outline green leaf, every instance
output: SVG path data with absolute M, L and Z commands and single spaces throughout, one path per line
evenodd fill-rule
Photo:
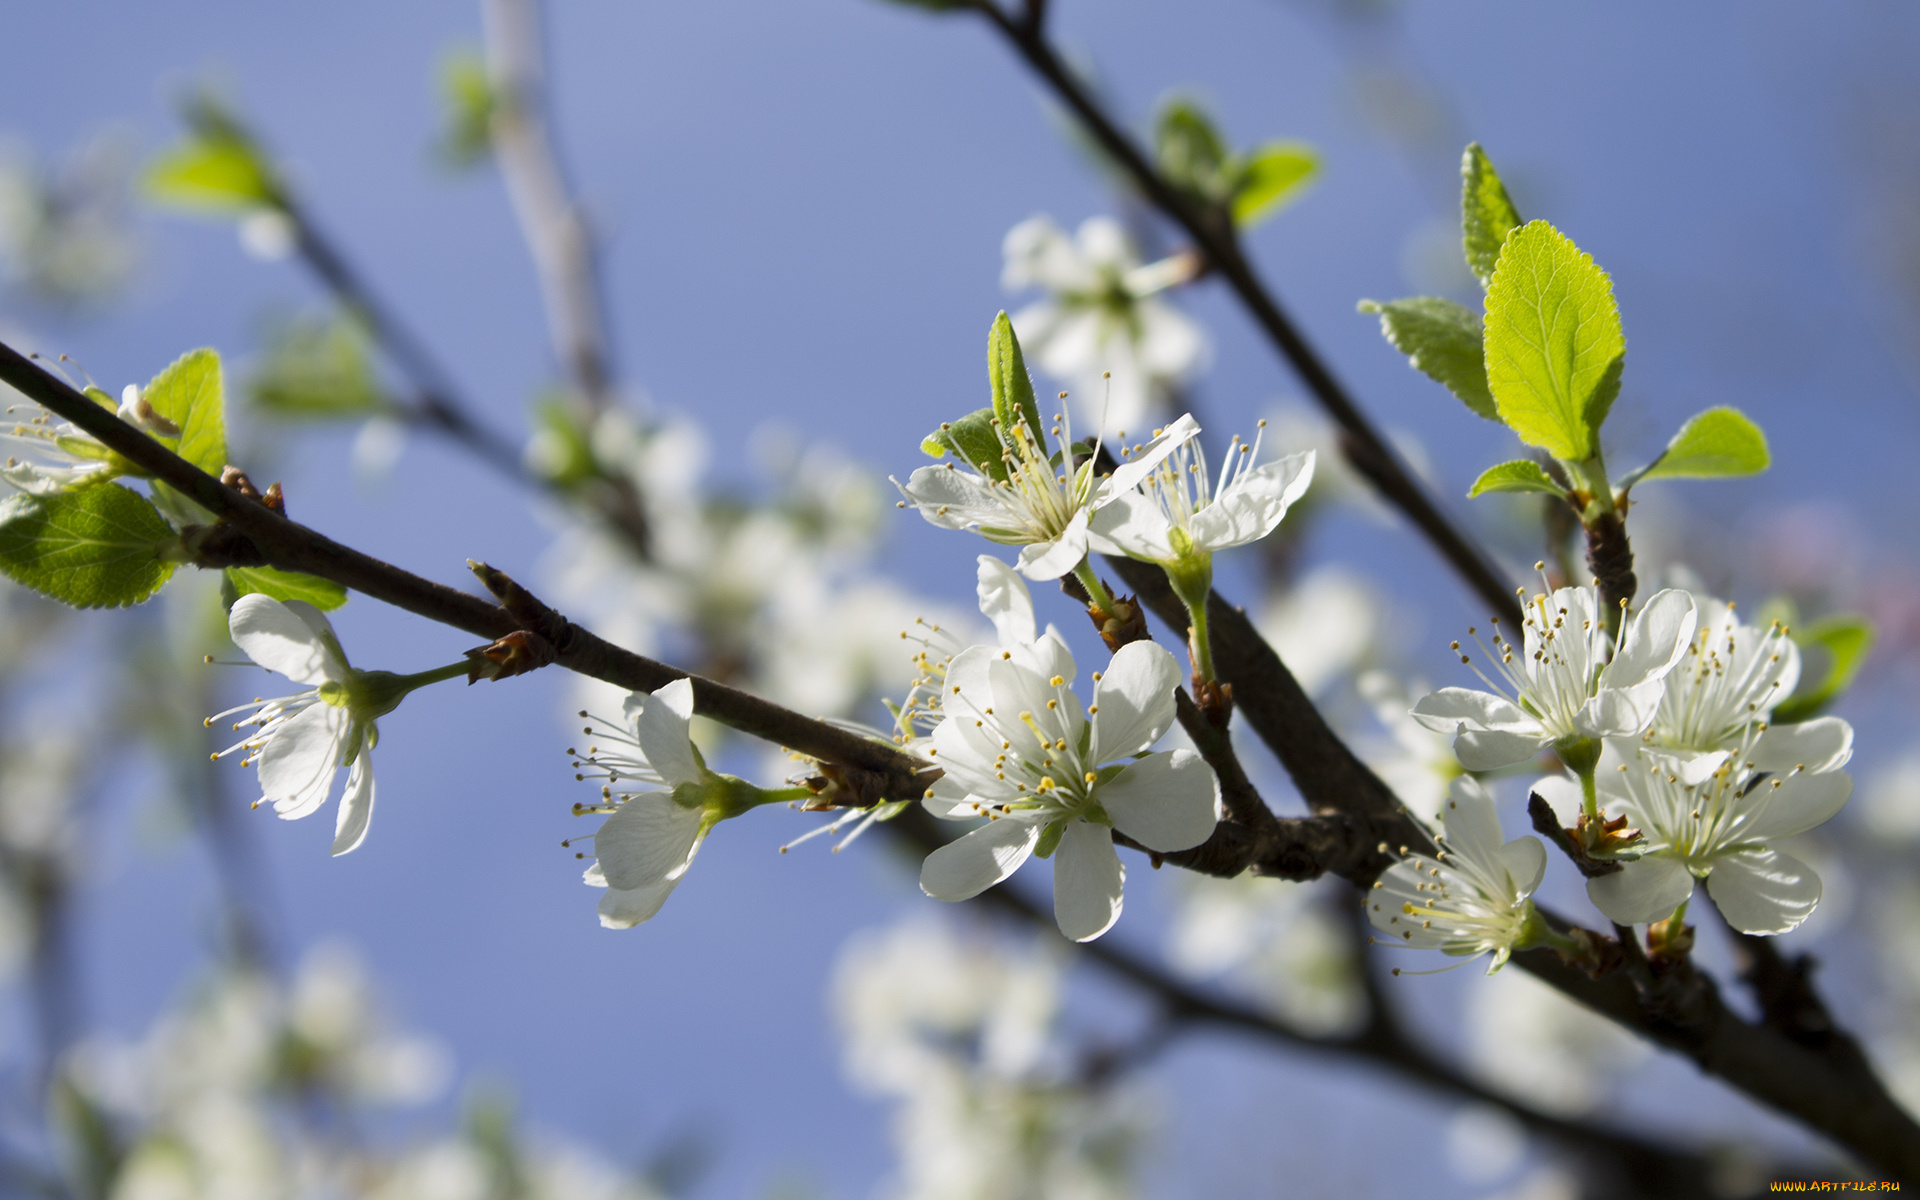
M 988 362 L 993 412 L 1000 422 L 1000 437 L 1011 440 L 1015 435 L 1015 427 L 1023 421 L 1027 424 L 1036 445 L 1043 445 L 1048 426 L 1042 421 L 1033 386 L 1009 317 L 1002 310 L 997 316 L 990 332 Z
M 1175 96 L 1164 101 L 1157 115 L 1154 137 L 1156 163 L 1161 173 L 1176 186 L 1211 203 L 1225 203 L 1231 198 L 1232 188 L 1229 178 L 1230 148 L 1207 112 L 1192 98 Z
M 330 580 L 302 573 L 284 571 L 269 567 L 230 567 L 224 571 L 236 597 L 255 592 L 280 601 L 301 600 L 323 610 L 337 609 L 347 601 L 346 587 Z
M 1564 497 L 1566 492 L 1549 477 L 1540 465 L 1533 461 L 1523 459 L 1500 463 L 1484 471 L 1471 487 L 1468 496 L 1474 498 L 1487 493 L 1535 492 Z
M 1650 479 L 1735 477 L 1760 473 L 1771 465 L 1768 445 L 1763 431 L 1739 410 L 1729 407 L 1717 407 L 1703 411 L 1687 421 L 1659 456 L 1628 483 Z
M 997 480 L 1006 480 L 1007 469 L 999 436 L 994 424 L 994 409 L 982 408 L 955 421 L 946 423 L 923 439 L 922 450 L 934 458 L 941 458 L 951 451 Z
M 40 496 L 18 494 L 0 503 L 0 571 L 17 582 L 76 608 L 118 607 L 145 601 L 169 578 L 177 564 L 162 554 L 179 543 L 175 532 L 147 498 L 121 484 L 103 483 L 76 491 Z
M 145 186 L 152 198 L 161 203 L 189 210 L 227 214 L 265 207 L 278 207 L 283 202 L 272 174 L 251 142 L 233 135 L 190 136 L 186 141 L 156 157 L 146 169 Z
M 1462 220 L 1464 249 L 1467 262 L 1484 287 L 1491 282 L 1506 236 L 1523 222 L 1492 164 L 1478 142 L 1466 147 L 1462 163 Z
M 1477 415 L 1496 422 L 1501 419 L 1489 389 L 1483 351 L 1482 319 L 1465 307 L 1438 297 L 1415 297 L 1389 302 L 1361 301 L 1359 310 L 1379 315 L 1383 337 L 1409 357 L 1409 364 L 1448 388 Z
M 155 376 L 146 386 L 142 394 L 155 411 L 181 429 L 180 437 L 157 439 L 198 468 L 218 477 L 228 462 L 224 431 L 224 405 L 220 356 L 216 351 L 204 348 L 187 352 Z
M 1829 666 L 1825 677 L 1810 686 L 1803 685 L 1793 696 L 1775 708 L 1771 719 L 1777 724 L 1788 724 L 1805 720 L 1816 715 L 1838 698 L 1851 686 L 1863 665 L 1875 641 L 1875 628 L 1863 616 L 1835 615 L 1820 620 L 1794 636 L 1803 652 L 1817 647 L 1825 651 Z
M 367 337 L 356 322 L 343 318 L 303 318 L 286 323 L 271 333 L 267 353 L 246 382 L 246 394 L 255 405 L 278 416 L 297 419 L 324 419 L 362 416 L 388 406 L 388 399 L 378 382 Z
M 1501 418 L 1524 441 L 1566 461 L 1584 462 L 1595 452 L 1599 425 L 1617 392 L 1626 349 L 1609 277 L 1591 258 L 1545 221 L 1534 221 L 1509 233 L 1487 291 L 1484 349 L 1489 385 Z
M 1237 226 L 1248 228 L 1277 213 L 1306 191 L 1319 172 L 1320 160 L 1316 150 L 1304 142 L 1270 142 L 1254 150 L 1239 164 L 1237 189 L 1232 199 L 1232 215 Z
M 498 99 L 484 57 L 472 47 L 461 47 L 447 53 L 440 64 L 439 83 L 447 121 L 438 144 L 439 155 L 450 167 L 467 168 L 484 161 L 492 152 L 491 122 L 498 106 Z

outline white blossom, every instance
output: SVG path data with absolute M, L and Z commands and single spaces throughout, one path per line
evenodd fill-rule
M 1132 488 L 1117 495 L 1095 513 L 1091 526 L 1095 549 L 1165 565 L 1203 557 L 1265 538 L 1278 524 L 1290 506 L 1303 495 L 1313 479 L 1314 455 L 1310 450 L 1259 465 L 1260 433 L 1251 445 L 1234 436 L 1226 452 L 1217 483 L 1212 481 L 1200 443 L 1187 439 L 1162 458 Z
M 1790 695 L 1798 682 L 1801 662 L 1798 648 L 1778 621 L 1765 628 L 1741 623 L 1732 604 L 1696 595 L 1695 601 L 1700 620 L 1684 657 L 1665 678 L 1663 693 L 1654 718 L 1642 736 L 1646 747 L 1675 765 L 1683 778 L 1700 783 L 1745 738 L 1750 726 L 1766 721 L 1773 707 Z
M 1422 854 L 1411 855 L 1389 866 L 1366 896 L 1366 910 L 1371 924 L 1400 944 L 1416 949 L 1438 949 L 1457 958 L 1493 953 L 1489 975 L 1501 967 L 1515 949 L 1524 948 L 1542 935 L 1544 927 L 1530 898 L 1545 876 L 1546 856 L 1544 845 L 1531 835 L 1504 842 L 1491 797 L 1477 781 L 1464 776 L 1454 781 L 1443 819 L 1444 829 L 1438 858 Z
M 1001 479 L 993 464 L 967 462 L 964 470 L 953 462 L 916 469 L 905 484 L 893 480 L 903 496 L 902 507 L 912 503 L 929 522 L 946 529 L 975 529 L 992 542 L 1021 546 L 1018 569 L 1031 580 L 1054 580 L 1078 567 L 1089 551 L 1089 523 L 1099 509 L 1127 494 L 1164 459 L 1200 432 L 1196 421 L 1184 415 L 1135 452 L 1107 477 L 1095 474 L 1097 451 L 1076 460 L 1070 424 L 1064 422 L 1050 431 L 1062 457 L 1057 467 L 1044 435 L 1021 421 L 1015 429 L 998 429 L 1005 477 Z
M 1455 735 L 1454 748 L 1462 764 L 1470 771 L 1494 770 L 1530 759 L 1548 746 L 1565 741 L 1637 736 L 1652 722 L 1663 694 L 1663 680 L 1688 652 L 1696 622 L 1693 598 L 1673 588 L 1656 594 L 1632 618 L 1622 617 L 1619 637 L 1609 636 L 1595 588 L 1584 586 L 1535 595 L 1524 607 L 1523 644 L 1515 664 L 1516 648 L 1494 629 L 1490 655 L 1498 681 L 1475 668 L 1491 692 L 1452 687 L 1431 693 L 1414 706 L 1413 715 L 1431 730 Z
M 256 701 L 207 718 L 207 724 L 252 708 L 252 714 L 234 723 L 234 729 L 257 727 L 245 740 L 213 756 L 219 758 L 245 750 L 243 765 L 258 764 L 262 796 L 284 820 L 300 819 L 316 811 L 328 799 L 337 767 L 349 766 L 348 780 L 339 808 L 332 854 L 345 854 L 364 842 L 376 797 L 370 752 L 379 737 L 374 719 L 392 709 L 406 693 L 389 686 L 400 677 L 352 669 L 324 613 L 302 601 L 283 602 L 255 593 L 241 596 L 228 615 L 231 638 L 254 662 L 309 688 L 291 695 Z
M 1069 687 L 1076 668 L 1065 643 L 1049 632 L 1023 651 L 974 646 L 953 659 L 947 670 L 943 721 L 932 731 L 930 756 L 945 772 L 925 801 L 930 811 L 949 820 L 988 816 L 988 823 L 929 855 L 921 872 L 921 888 L 939 900 L 962 901 L 1003 880 L 1036 851 L 1055 854 L 1055 912 L 1062 933 L 1075 940 L 1091 940 L 1110 928 L 1121 912 L 1124 871 L 1111 842 L 1115 829 L 1162 853 L 1189 848 L 1207 840 L 1217 820 L 1218 785 L 1210 767 L 1192 750 L 1161 752 L 1123 763 L 1147 750 L 1173 725 L 1180 671 L 1170 652 L 1148 641 L 1122 646 L 1103 675 L 1096 673 L 1093 705 L 1085 708 Z
M 592 837 L 597 860 L 584 873 L 588 885 L 608 889 L 598 906 L 600 923 L 607 928 L 629 928 L 653 918 L 683 877 L 716 819 L 705 807 L 709 787 L 719 779 L 705 765 L 688 732 L 694 706 L 691 680 L 680 678 L 651 693 L 632 692 L 625 705 L 628 728 L 590 727 L 585 731 L 607 744 L 591 746 L 582 764 L 606 779 L 601 806 L 576 806 L 577 811 L 610 813 Z
M 1617 872 L 1589 879 L 1587 892 L 1595 905 L 1612 920 L 1627 925 L 1664 920 L 1691 897 L 1697 880 L 1704 880 L 1717 908 L 1733 928 L 1751 934 L 1779 934 L 1803 923 L 1820 900 L 1821 880 L 1811 867 L 1771 844 L 1812 829 L 1835 815 L 1851 795 L 1852 781 L 1844 771 L 1786 764 L 1755 748 L 1754 753 L 1722 761 L 1703 783 L 1690 784 L 1657 758 L 1637 753 L 1616 763 L 1603 762 L 1596 783 L 1602 808 L 1642 832 L 1644 853 Z
M 1178 905 L 1167 939 L 1167 959 L 1179 972 L 1198 979 L 1225 978 L 1305 1033 L 1332 1036 L 1355 1033 L 1366 1021 L 1367 1005 L 1361 974 L 1345 926 L 1348 914 L 1332 912 L 1317 900 L 1314 885 L 1245 875 L 1227 880 L 1191 874 L 1182 878 Z
M 1012 317 L 1019 339 L 1046 372 L 1070 383 L 1085 418 L 1122 430 L 1146 425 L 1156 402 L 1196 372 L 1206 359 L 1206 342 L 1199 328 L 1158 294 L 1193 277 L 1195 263 L 1185 254 L 1143 265 L 1119 222 L 1103 215 L 1087 219 L 1072 240 L 1048 217 L 1040 214 L 1014 227 L 1005 238 L 1002 285 L 1012 291 L 1036 286 L 1049 294 Z

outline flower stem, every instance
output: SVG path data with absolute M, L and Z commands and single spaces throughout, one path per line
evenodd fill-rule
M 1090 558 L 1083 558 L 1072 572 L 1085 588 L 1090 598 L 1090 605 L 1106 616 L 1111 617 L 1114 612 L 1114 600 L 1092 566 Z
M 472 664 L 464 660 L 446 666 L 417 673 L 399 676 L 396 682 L 409 692 L 418 688 L 456 677 L 462 677 L 468 674 Z
M 1194 667 L 1203 679 L 1210 682 L 1217 678 L 1212 657 L 1205 603 L 1198 605 L 1188 604 L 1191 624 L 1191 646 L 1195 660 Z
M 1539 913 L 1529 899 L 1527 913 L 1521 934 L 1514 944 L 1514 949 L 1521 950 L 1542 946 L 1548 947 L 1568 956 L 1579 956 L 1583 951 L 1581 944 L 1573 938 L 1554 930 Z
M 1601 821 L 1601 814 L 1597 800 L 1596 771 L 1603 746 L 1598 739 L 1569 737 L 1555 744 L 1554 750 L 1563 763 L 1579 778 L 1582 791 L 1582 808 L 1589 822 Z
M 787 802 L 807 799 L 814 795 L 812 790 L 804 786 L 775 789 L 760 789 L 762 803 Z

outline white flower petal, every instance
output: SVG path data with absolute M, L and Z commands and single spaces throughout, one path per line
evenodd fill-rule
M 1760 842 L 1777 840 L 1803 833 L 1831 819 L 1844 806 L 1852 791 L 1852 778 L 1845 772 L 1835 771 L 1816 775 L 1801 773 L 1778 779 L 1762 779 L 1741 803 L 1752 805 L 1752 816 L 1737 830 L 1741 840 Z
M 1031 595 L 1024 579 L 1000 560 L 988 555 L 978 557 L 977 592 L 980 611 L 994 624 L 1002 647 L 1028 646 L 1038 637 Z
M 1659 678 L 1628 687 L 1606 687 L 1588 699 L 1575 716 L 1574 731 L 1587 738 L 1617 738 L 1632 737 L 1644 731 L 1653 718 L 1663 692 L 1663 685 Z
M 1126 644 L 1115 655 L 1094 688 L 1092 725 L 1093 729 L 1087 761 L 1100 764 L 1150 749 L 1176 720 L 1174 692 L 1181 682 L 1181 670 L 1172 653 L 1151 640 Z
M 328 644 L 328 638 L 320 636 L 303 615 L 287 604 L 258 593 L 250 593 L 237 599 L 229 615 L 230 635 L 238 647 L 253 661 L 298 683 L 313 685 L 346 679 L 346 666 Z
M 1840 717 L 1816 717 L 1796 724 L 1771 726 L 1759 739 L 1750 758 L 1758 770 L 1782 773 L 1802 768 L 1810 774 L 1836 770 L 1850 761 L 1853 745 L 1853 731 L 1851 725 Z
M 1536 735 L 1541 725 L 1513 703 L 1490 693 L 1449 686 L 1429 693 L 1414 705 L 1410 713 L 1421 725 L 1437 733 L 1454 734 L 1465 728 L 1480 730 L 1498 730 Z
M 630 797 L 602 823 L 594 838 L 595 854 L 611 889 L 636 890 L 678 878 L 686 871 L 697 851 L 700 838 L 701 812 L 675 804 L 666 792 L 647 792 Z
M 277 813 L 284 819 L 298 819 L 312 813 L 325 802 L 352 722 L 344 709 L 323 702 L 314 704 L 296 714 L 273 733 L 260 753 L 259 776 L 264 798 L 273 801 Z
M 969 899 L 1011 875 L 1031 855 L 1041 830 L 1031 822 L 1009 817 L 994 821 L 930 853 L 923 864 L 920 880 L 922 890 L 932 898 L 953 902 Z
M 337 812 L 336 835 L 331 851 L 335 857 L 359 848 L 367 835 L 375 800 L 375 782 L 370 763 L 371 749 L 363 745 L 349 770 L 346 787 Z
M 893 481 L 904 497 L 918 508 L 924 518 L 939 527 L 958 530 L 974 525 L 1001 526 L 1016 524 L 1017 520 L 987 482 L 971 472 L 946 465 L 920 467 L 913 472 L 905 484 Z
M 1603 676 L 1603 686 L 1610 688 L 1628 687 L 1662 678 L 1686 654 L 1698 619 L 1693 596 L 1677 589 L 1666 589 L 1652 597 L 1630 623 L 1619 653 L 1609 664 Z
M 1706 882 L 1711 897 L 1729 925 L 1745 933 L 1763 935 L 1786 933 L 1804 922 L 1817 905 L 1823 891 L 1817 872 L 1798 859 L 1770 848 L 1756 848 L 1718 857 Z
M 1089 525 L 1089 547 L 1101 553 L 1120 555 L 1144 561 L 1159 562 L 1171 561 L 1178 556 L 1169 538 L 1173 527 L 1157 503 L 1137 490 L 1119 494 L 1095 511 Z
M 1086 557 L 1088 516 L 1085 508 L 1076 511 L 1065 529 L 1051 541 L 1026 545 L 1021 548 L 1017 570 L 1031 579 L 1042 582 L 1057 579 L 1071 571 Z
M 1267 536 L 1281 521 L 1289 507 L 1303 495 L 1311 483 L 1314 465 L 1313 451 L 1290 455 L 1247 472 L 1222 492 L 1218 499 L 1195 514 L 1189 523 L 1189 530 L 1199 550 L 1216 551 L 1247 544 Z
M 1446 839 L 1451 850 L 1476 861 L 1491 861 L 1496 857 L 1505 841 L 1491 795 L 1479 781 L 1463 775 L 1449 784 L 1449 797 L 1441 811 Z
M 1468 771 L 1491 771 L 1527 761 L 1540 753 L 1549 740 L 1542 735 L 1496 730 L 1471 730 L 1463 728 L 1454 741 L 1455 755 Z
M 625 705 L 627 714 L 632 723 L 641 754 L 669 787 L 703 780 L 705 775 L 691 744 L 689 728 L 693 705 L 692 681 L 684 678 L 673 681 L 650 694 L 637 692 L 630 694 Z
M 1219 786 L 1213 770 L 1198 754 L 1185 748 L 1151 755 L 1131 765 L 1097 789 L 1095 796 L 1119 831 L 1152 850 L 1170 852 L 1201 845 L 1212 834 L 1218 820 Z
M 1103 495 L 1110 500 L 1135 489 L 1173 451 L 1200 433 L 1200 426 L 1190 414 L 1183 414 L 1137 453 L 1131 456 L 1107 477 L 1103 486 Z
M 1122 908 L 1125 871 L 1112 844 L 1111 834 L 1104 828 L 1081 820 L 1069 820 L 1053 858 L 1056 921 L 1063 935 L 1077 942 L 1089 941 L 1105 933 L 1119 918 Z
M 652 918 L 659 910 L 678 884 L 678 878 L 637 889 L 619 889 L 610 887 L 597 906 L 599 921 L 603 927 L 613 929 L 631 928 Z
M 1710 778 L 1729 757 L 1729 751 L 1681 750 L 1670 750 L 1654 746 L 1648 746 L 1639 751 L 1647 760 L 1678 779 L 1680 783 L 1689 787 L 1697 786 Z
M 1530 793 L 1540 795 L 1553 811 L 1557 820 L 1564 826 L 1571 826 L 1575 816 L 1583 808 L 1583 794 L 1579 780 L 1565 774 L 1542 777 L 1531 786 Z M 1607 777 L 1602 775 L 1599 782 L 1604 782 Z
M 1613 921 L 1625 925 L 1641 924 L 1665 919 L 1693 893 L 1694 878 L 1683 861 L 1663 855 L 1652 855 L 1624 864 L 1621 871 L 1588 879 L 1589 900 Z
M 1497 852 L 1498 860 L 1506 867 L 1518 898 L 1529 897 L 1541 885 L 1547 865 L 1547 853 L 1544 845 L 1538 838 L 1528 835 L 1506 843 Z

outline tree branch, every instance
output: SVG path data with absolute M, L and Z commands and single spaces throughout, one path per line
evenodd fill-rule
M 1039 27 L 1011 17 L 990 0 L 976 0 L 974 9 L 986 17 L 1076 117 L 1088 133 L 1132 181 L 1145 198 L 1182 229 L 1205 256 L 1208 267 L 1221 275 L 1340 431 L 1342 451 L 1354 468 L 1420 529 L 1434 547 L 1495 612 L 1518 627 L 1521 613 L 1509 586 L 1487 557 L 1438 507 L 1361 410 L 1314 347 L 1305 339 L 1245 258 L 1229 215 L 1200 207 L 1160 175 L 1058 56 Z
M 592 413 L 605 409 L 612 402 L 610 354 L 593 229 L 569 189 L 555 146 L 547 114 L 545 55 L 538 0 L 482 0 L 489 70 L 495 98 L 490 127 L 491 147 L 539 276 L 554 352 Z

